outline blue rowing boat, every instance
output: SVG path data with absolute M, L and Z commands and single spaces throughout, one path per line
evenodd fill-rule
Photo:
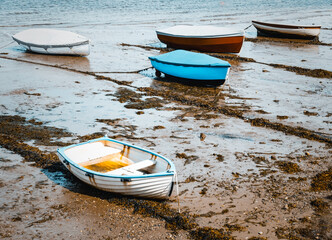
M 228 76 L 229 70 L 231 66 L 228 62 L 205 54 L 199 53 L 183 50 L 177 50 L 157 56 L 149 57 L 152 65 L 156 70 L 156 76 L 160 77 L 163 72 L 167 78 L 175 78 L 184 81 L 188 83 L 196 84 L 209 85 L 223 85 Z

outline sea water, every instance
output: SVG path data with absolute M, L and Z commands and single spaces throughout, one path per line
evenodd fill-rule
M 92 24 L 141 24 L 152 23 L 157 24 L 162 23 L 213 24 L 234 24 L 244 26 L 249 24 L 252 19 L 287 21 L 296 23 L 297 22 L 305 24 L 316 24 L 331 27 L 331 20 L 332 2 L 329 0 L 276 0 L 272 1 L 260 0 L 208 0 L 204 1 L 198 0 L 146 0 L 142 1 L 130 0 L 101 0 L 95 1 L 73 0 L 60 0 L 56 1 L 46 0 L 1 0 L 0 9 L 0 23 L 1 27 L 9 26 L 13 27 L 42 26 L 82 26 Z

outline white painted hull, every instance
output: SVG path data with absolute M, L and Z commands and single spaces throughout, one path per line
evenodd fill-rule
M 33 52 L 44 54 L 61 55 L 66 55 L 85 56 L 89 55 L 90 51 L 90 40 L 78 34 L 66 31 L 51 29 L 40 29 L 29 29 L 18 33 L 12 36 L 12 37 L 16 42 L 27 50 Z
M 65 47 L 53 47 L 47 48 L 35 46 L 31 46 L 28 44 L 19 43 L 19 45 L 20 45 L 26 49 L 28 51 L 29 51 L 42 54 L 59 55 L 66 55 L 81 56 L 85 56 L 89 55 L 90 51 L 90 44 L 81 45 L 77 46 Z
M 140 148 L 117 141 L 115 143 L 124 144 L 124 149 L 129 149 L 129 153 L 124 152 L 125 155 L 137 161 L 132 155 L 136 155 L 140 158 L 153 158 L 157 163 L 155 167 L 156 170 L 150 174 L 140 175 L 141 176 L 131 175 L 129 176 L 115 175 L 97 172 L 84 168 L 72 161 L 66 153 L 66 150 L 78 146 L 82 146 L 82 144 L 78 145 L 74 145 L 64 148 L 58 149 L 57 155 L 58 153 L 59 158 L 66 168 L 82 181 L 92 186 L 102 190 L 119 194 L 147 198 L 151 198 L 164 199 L 169 197 L 173 189 L 175 170 L 174 165 L 167 159 L 161 156 Z M 102 138 L 90 141 L 87 143 L 102 141 L 109 141 L 107 142 L 115 141 L 108 138 Z

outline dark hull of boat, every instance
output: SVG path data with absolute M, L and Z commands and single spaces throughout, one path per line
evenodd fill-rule
M 224 84 L 226 80 L 225 79 L 221 80 L 222 79 L 212 80 L 198 80 L 183 78 L 173 76 L 166 74 L 165 73 L 165 77 L 159 77 L 157 78 L 164 81 L 173 82 L 177 82 L 185 85 L 194 86 L 211 87 L 215 87 L 220 86 Z
M 314 36 L 306 35 L 308 36 L 292 34 L 282 33 L 275 31 L 268 30 L 262 29 L 257 28 L 258 35 L 261 36 L 273 37 L 280 38 L 298 39 L 313 40 L 318 38 L 318 36 Z

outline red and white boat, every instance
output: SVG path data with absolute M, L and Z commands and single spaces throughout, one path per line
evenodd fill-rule
M 289 38 L 310 39 L 315 39 L 320 33 L 321 26 L 315 25 L 297 25 L 281 24 L 262 22 L 256 21 L 252 21 L 253 26 L 257 29 L 258 33 L 259 34 L 269 36 L 285 38 Z
M 180 25 L 179 25 L 156 31 L 158 39 L 163 43 L 167 44 L 167 47 L 178 49 L 195 50 L 206 52 L 233 53 L 239 53 L 241 49 L 244 39 L 244 30 L 235 30 L 230 28 L 211 26 L 198 26 Z

